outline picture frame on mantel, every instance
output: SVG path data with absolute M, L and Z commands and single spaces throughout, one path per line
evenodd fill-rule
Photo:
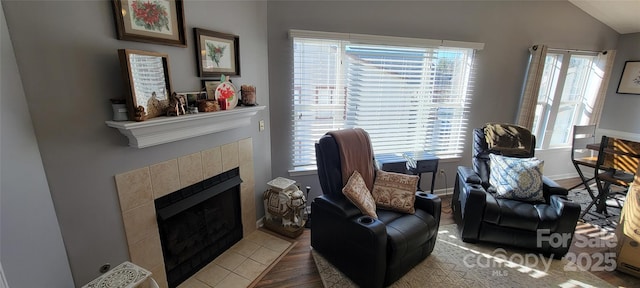
M 183 47 L 187 47 L 186 41 L 184 13 L 184 5 L 182 0 L 160 0 L 156 1 L 138 0 L 112 0 L 115 17 L 117 39 Z
M 623 70 L 618 87 L 616 93 L 621 94 L 631 94 L 640 95 L 640 60 L 636 61 L 626 61 Z
M 223 74 L 229 76 L 240 76 L 239 37 L 236 35 L 222 33 L 198 28 L 194 28 L 194 32 L 196 41 L 196 57 L 198 64 L 198 76 L 202 78 L 218 78 Z
M 135 119 L 138 121 L 142 121 L 157 117 L 166 115 L 166 110 L 169 104 L 169 98 L 172 93 L 171 83 L 169 71 L 168 54 L 146 51 L 127 49 L 119 49 L 118 52 L 122 74 L 126 90 L 129 119 Z M 136 111 L 138 107 L 143 107 L 144 115 L 140 120 L 136 119 Z M 161 79 L 164 81 L 157 81 Z

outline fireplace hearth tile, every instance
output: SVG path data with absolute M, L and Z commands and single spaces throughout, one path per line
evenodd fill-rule
M 277 237 L 258 230 L 253 233 L 247 236 L 247 240 L 252 241 L 259 244 L 264 247 L 268 248 L 278 253 L 281 253 L 287 249 L 291 243 L 287 241 Z
M 249 257 L 260 248 L 260 245 L 250 241 L 244 241 L 242 240 L 237 243 L 231 248 L 229 250 L 237 253 L 244 256 Z
M 154 235 L 146 238 L 132 245 L 130 243 L 129 248 L 130 252 L 131 262 L 144 268 L 151 271 L 151 268 L 163 265 L 164 261 L 162 252 L 161 243 L 158 235 Z
M 209 285 L 208 285 L 194 278 L 190 278 L 181 284 L 176 287 L 179 288 L 209 288 L 214 287 Z
M 156 281 L 160 288 L 168 288 L 168 284 L 165 271 L 165 267 L 163 263 L 159 265 L 150 270 L 152 273 L 152 278 Z
M 152 165 L 149 166 L 151 175 L 151 182 L 153 190 L 154 198 L 155 199 L 159 198 L 180 189 L 180 180 L 178 172 L 178 163 L 177 159 L 172 159 L 167 161 Z
M 250 162 L 253 162 L 253 153 L 252 138 L 248 138 L 238 141 L 238 149 L 239 165 Z
M 274 261 L 280 256 L 281 252 L 276 252 L 268 248 L 262 247 L 259 248 L 259 249 L 252 254 L 249 258 L 254 260 L 260 263 L 267 265 L 271 264 Z
M 212 287 L 216 286 L 232 272 L 212 262 L 206 266 L 198 272 L 190 279 L 194 278 Z
M 206 150 L 202 151 L 202 158 L 204 177 L 206 179 L 222 173 L 222 162 L 221 149 L 219 146 Z
M 217 264 L 224 268 L 229 270 L 232 271 L 238 267 L 241 263 L 245 261 L 248 257 L 247 257 L 235 252 L 227 250 L 227 251 L 222 254 L 215 259 L 214 258 L 213 263 Z
M 238 142 L 231 142 L 233 143 L 226 144 L 221 146 L 222 166 L 224 172 L 240 166 L 239 165 L 238 146 Z
M 221 282 L 217 285 L 214 287 L 219 288 L 231 288 L 244 287 L 248 287 L 251 283 L 252 281 L 245 278 L 236 274 L 231 273 Z
M 153 200 L 151 183 L 149 170 L 147 166 L 139 169 L 133 170 L 125 173 L 119 174 L 115 176 L 116 185 L 118 192 L 119 200 L 122 212 L 124 212 Z
M 180 183 L 182 189 L 190 185 L 200 182 L 204 180 L 203 175 L 203 170 L 201 152 L 191 154 L 178 158 L 178 168 L 180 179 Z
M 242 263 L 239 267 L 234 270 L 234 274 L 235 273 L 247 279 L 252 281 L 256 279 L 268 266 L 249 258 Z
M 140 241 L 157 233 L 158 229 L 155 211 L 155 206 L 153 202 L 149 202 L 123 213 L 123 220 L 128 244 L 131 245 Z

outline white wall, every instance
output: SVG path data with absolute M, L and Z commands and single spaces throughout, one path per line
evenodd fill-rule
M 640 103 L 640 95 L 624 94 L 617 94 L 616 92 L 624 67 L 625 61 L 633 60 L 640 61 L 640 33 L 634 33 L 621 35 L 616 48 L 617 52 L 607 93 L 607 97 L 604 104 L 601 120 L 598 128 L 603 129 L 610 135 L 621 133 L 618 136 L 630 138 L 640 138 L 640 115 L 639 111 Z M 625 133 L 632 134 L 625 136 Z
M 44 170 L 23 89 L 5 19 L 4 11 L 0 6 L 1 30 L 0 50 L 1 54 L 0 136 L 0 262 L 9 286 L 14 288 L 29 287 L 73 287 L 73 282 L 66 253 Z

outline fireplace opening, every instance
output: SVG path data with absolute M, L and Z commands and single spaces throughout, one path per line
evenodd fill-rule
M 240 190 L 240 180 L 239 169 L 235 168 L 157 199 L 155 201 L 159 231 L 169 287 L 176 287 L 209 263 L 241 239 L 243 230 L 241 221 Z

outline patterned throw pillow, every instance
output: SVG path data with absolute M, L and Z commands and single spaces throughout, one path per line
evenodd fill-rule
M 376 205 L 361 175 L 358 171 L 354 171 L 347 183 L 342 190 L 343 194 L 357 207 L 359 208 L 362 213 L 371 217 L 377 219 L 378 217 L 376 213 Z
M 516 158 L 490 154 L 490 184 L 497 189 L 496 198 L 503 198 L 523 201 L 534 202 L 544 201 L 543 192 L 542 174 L 544 161 L 534 158 Z
M 419 178 L 418 176 L 395 173 L 378 170 L 376 173 L 372 194 L 376 204 L 380 207 L 386 209 L 411 214 L 415 213 L 414 205 L 415 199 L 415 195 Z

